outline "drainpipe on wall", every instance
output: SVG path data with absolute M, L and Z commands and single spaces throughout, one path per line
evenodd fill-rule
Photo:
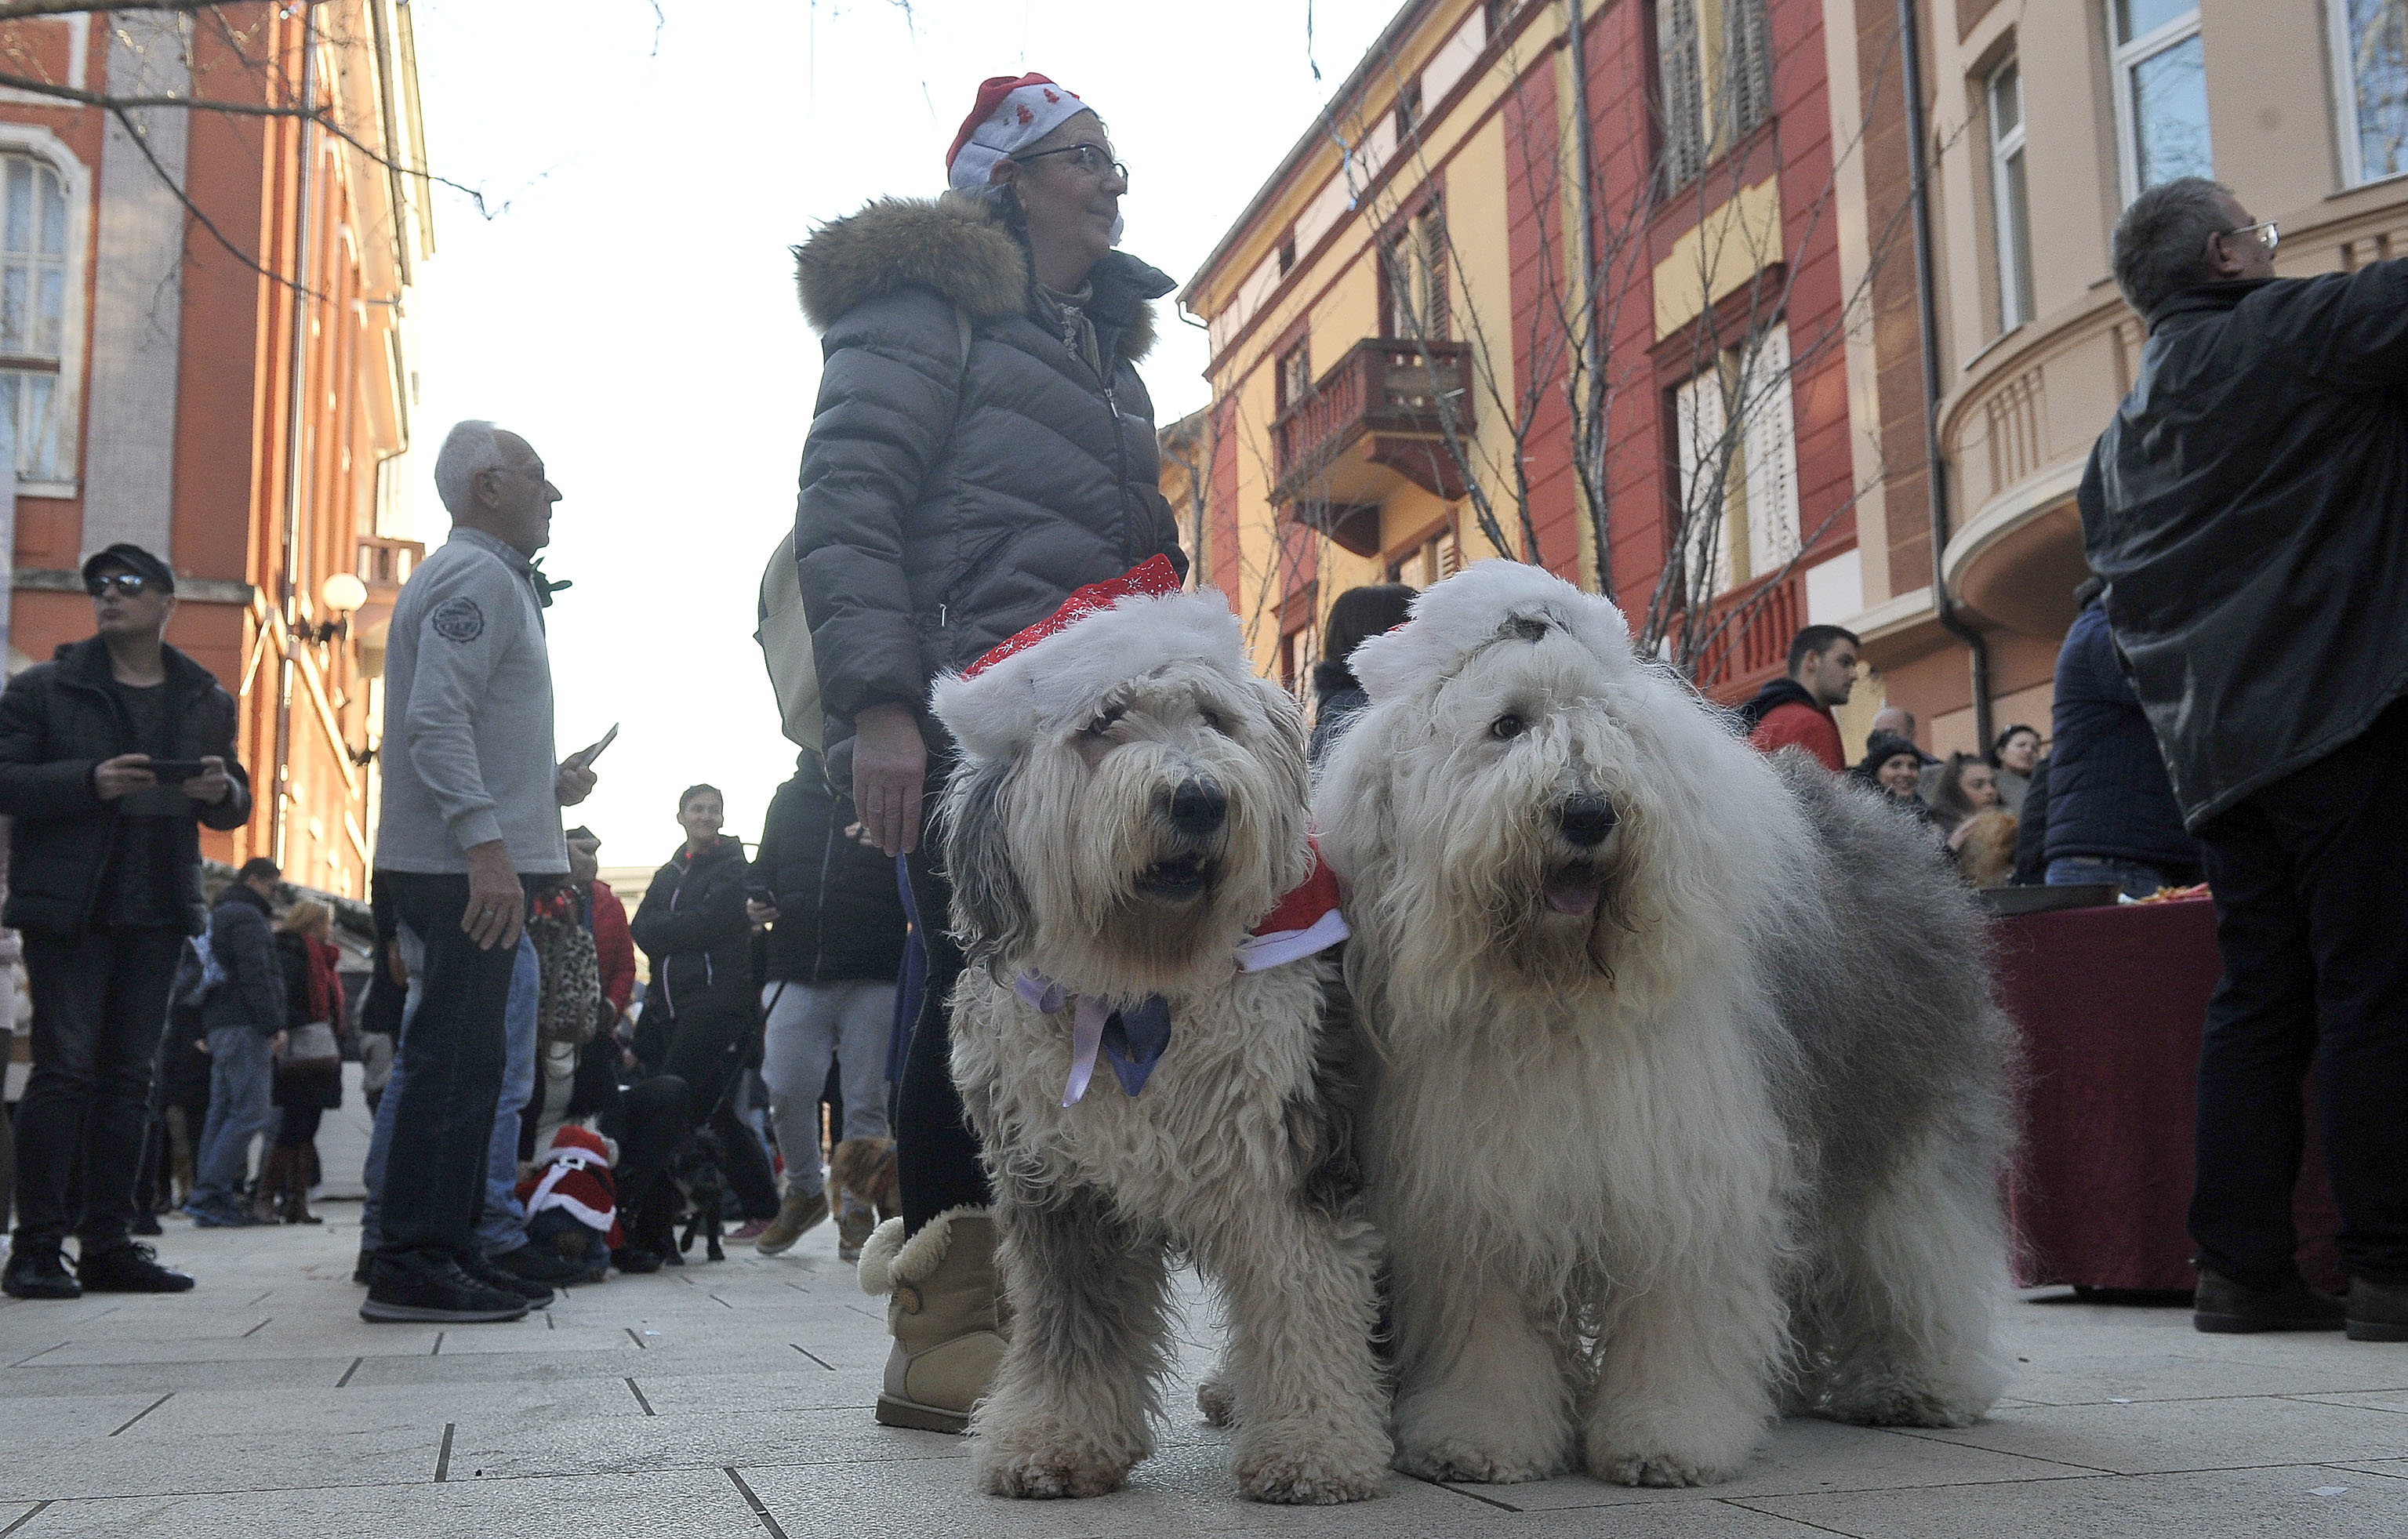
M 297 120 L 297 167 L 295 235 L 292 301 L 294 320 L 291 350 L 285 502 L 280 557 L 280 610 L 286 635 L 285 655 L 280 658 L 270 833 L 270 857 L 281 867 L 286 860 L 290 787 L 289 759 L 296 664 L 291 654 L 297 615 L 295 566 L 303 495 L 302 440 L 306 409 L 305 387 L 308 343 L 311 210 L 313 181 L 309 111 L 314 108 L 314 6 L 302 9 L 302 66 L 300 104 L 304 116 Z
M 1911 195 L 1921 342 L 1934 606 L 1941 626 L 1968 648 L 1977 740 L 1985 751 L 1993 737 L 1989 660 L 1985 636 L 1960 616 L 1946 586 L 1942 562 L 1950 525 L 1947 476 L 1940 441 L 1940 411 L 1943 393 L 1934 275 L 1933 242 L 1928 185 L 1928 142 L 1923 106 L 1919 33 L 1914 0 L 1898 0 L 1905 95 L 1906 133 L 1911 157 Z

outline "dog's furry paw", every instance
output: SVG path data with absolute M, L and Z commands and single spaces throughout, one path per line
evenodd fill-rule
M 1932 1392 L 1896 1389 L 1881 1392 L 1863 1392 L 1830 1397 L 1813 1409 L 1830 1419 L 1859 1425 L 1967 1429 L 1980 1420 L 1984 1408 L 1970 1408 L 1950 1404 Z
M 980 1489 L 999 1497 L 1037 1499 L 1081 1498 L 1105 1495 L 1121 1488 L 1133 1462 L 1113 1459 L 1094 1448 L 1036 1448 L 1010 1451 L 974 1445 L 973 1463 Z
M 1353 1457 L 1295 1438 L 1262 1439 L 1240 1450 L 1232 1462 L 1240 1495 L 1252 1501 L 1283 1504 L 1326 1505 L 1369 1500 L 1381 1494 L 1386 1479 L 1383 1459 Z
M 1586 1468 L 1595 1478 L 1627 1486 L 1673 1488 L 1717 1484 L 1733 1478 L 1742 1471 L 1761 1437 L 1760 1423 L 1751 1422 L 1717 1430 L 1702 1426 L 1668 1428 L 1623 1427 L 1612 1432 L 1592 1431 L 1585 1441 Z
M 1510 1451 L 1482 1447 L 1460 1438 L 1442 1438 L 1400 1446 L 1393 1463 L 1398 1471 L 1428 1480 L 1495 1484 L 1515 1484 L 1546 1479 L 1567 1472 L 1569 1460 L 1536 1458 Z
M 1203 1380 L 1197 1387 L 1197 1407 L 1206 1424 L 1218 1428 L 1228 1428 L 1237 1424 L 1235 1393 L 1228 1385 L 1216 1375 Z

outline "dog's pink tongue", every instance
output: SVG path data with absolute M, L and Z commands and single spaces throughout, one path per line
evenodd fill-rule
M 1546 883 L 1545 897 L 1550 907 L 1558 912 L 1570 915 L 1581 916 L 1592 913 L 1599 902 L 1601 886 L 1595 879 L 1583 880 L 1561 878 Z

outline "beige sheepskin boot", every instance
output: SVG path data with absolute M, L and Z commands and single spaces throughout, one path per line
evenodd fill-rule
M 984 1208 L 956 1207 L 939 1214 L 907 1242 L 901 1218 L 888 1219 L 871 1234 L 859 1261 L 859 1278 L 866 1293 L 889 1297 L 888 1320 L 893 1345 L 874 1414 L 881 1424 L 953 1433 L 965 1432 L 970 1411 L 992 1385 L 1003 1349 L 999 1282 L 996 1261 L 996 1233 L 992 1217 Z

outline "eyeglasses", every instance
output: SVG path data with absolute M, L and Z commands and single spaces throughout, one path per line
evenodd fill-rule
M 2220 232 L 2222 235 L 2229 237 L 2258 232 L 2261 243 L 2266 252 L 2271 255 L 2278 249 L 2280 235 L 2277 221 L 2266 221 Z
M 151 579 L 138 574 L 125 573 L 103 574 L 89 579 L 85 585 L 88 592 L 94 600 L 104 597 L 113 590 L 123 596 L 132 597 L 138 596 L 153 585 Z
M 1016 164 L 1025 164 L 1051 156 L 1067 155 L 1074 157 L 1072 164 L 1080 170 L 1099 179 L 1109 171 L 1125 184 L 1130 179 L 1126 164 L 1110 158 L 1109 150 L 1091 143 L 1082 143 L 1010 157 Z

